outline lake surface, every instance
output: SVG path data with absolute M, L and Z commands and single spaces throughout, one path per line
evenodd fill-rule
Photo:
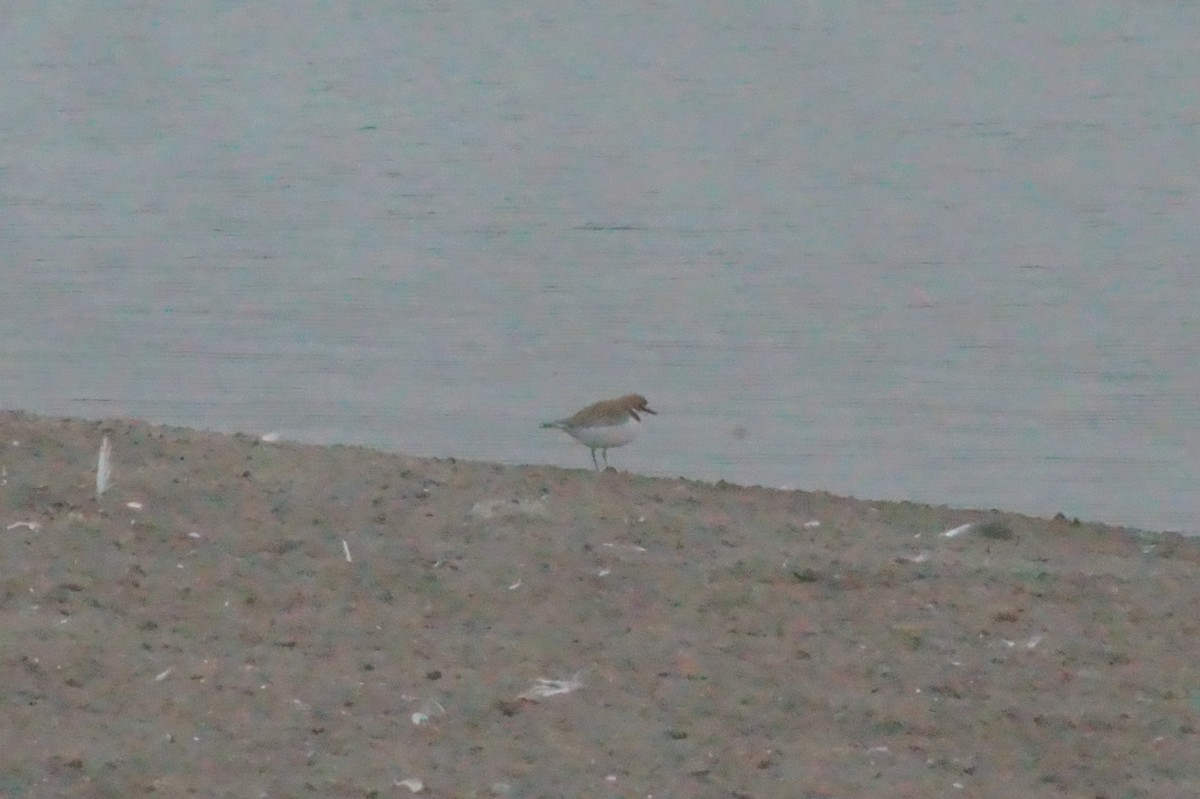
M 94 418 L 118 416 L 440 456 L 591 467 L 587 449 L 537 424 L 602 398 L 637 390 L 660 412 L 639 441 L 609 454 L 614 466 L 632 471 L 1067 516 L 1200 533 L 1200 260 L 1200 6 L 1188 3 L 714 3 L 188 3 L 153 14 L 141 2 L 17 4 L 0 28 L 0 406 Z

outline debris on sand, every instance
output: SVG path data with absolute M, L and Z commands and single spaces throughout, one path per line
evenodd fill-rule
M 96 477 L 96 495 L 98 499 L 104 494 L 108 487 L 111 475 L 111 456 L 112 448 L 108 437 L 106 434 L 103 438 L 98 457 Z
M 550 517 L 550 512 L 545 502 L 541 500 L 506 499 L 494 499 L 477 502 L 472 506 L 469 514 L 473 519 L 487 520 L 497 518 L 516 518 L 545 519 Z
M 418 726 L 428 722 L 432 717 L 444 715 L 445 711 L 444 707 L 435 699 L 430 699 L 423 703 L 419 710 L 413 713 L 411 717 L 412 723 Z
M 413 793 L 420 793 L 424 788 L 424 784 L 420 779 L 412 778 L 394 781 L 394 785 L 398 787 L 406 787 Z
M 518 696 L 518 699 L 533 701 L 551 696 L 573 692 L 584 686 L 581 680 L 582 672 L 576 672 L 572 677 L 562 680 L 538 678 L 535 685 Z

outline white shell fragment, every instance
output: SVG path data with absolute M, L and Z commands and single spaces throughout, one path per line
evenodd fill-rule
M 949 538 L 955 537 L 968 531 L 974 526 L 974 523 L 967 523 L 946 531 L 942 533 L 943 536 Z
M 578 672 L 569 678 L 561 680 L 538 678 L 535 685 L 517 698 L 533 700 L 572 692 L 584 686 L 580 678 L 583 672 Z

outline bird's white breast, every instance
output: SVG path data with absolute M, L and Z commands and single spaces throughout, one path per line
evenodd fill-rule
M 617 447 L 629 443 L 640 433 L 641 423 L 630 417 L 622 424 L 571 428 L 566 430 L 570 435 L 583 444 L 590 447 L 599 448 Z

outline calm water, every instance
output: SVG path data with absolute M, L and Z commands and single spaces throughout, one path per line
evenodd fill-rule
M 0 406 L 84 417 L 122 416 L 444 456 L 590 467 L 586 449 L 536 424 L 606 396 L 638 390 L 661 414 L 640 441 L 611 455 L 614 465 L 636 471 L 1054 514 L 1200 533 L 1200 311 L 1200 47 L 1200 5 L 1186 2 L 1074 4 L 954 2 L 726 3 L 187 3 L 154 17 L 144 4 L 71 1 L 8 10 L 0 32 Z

